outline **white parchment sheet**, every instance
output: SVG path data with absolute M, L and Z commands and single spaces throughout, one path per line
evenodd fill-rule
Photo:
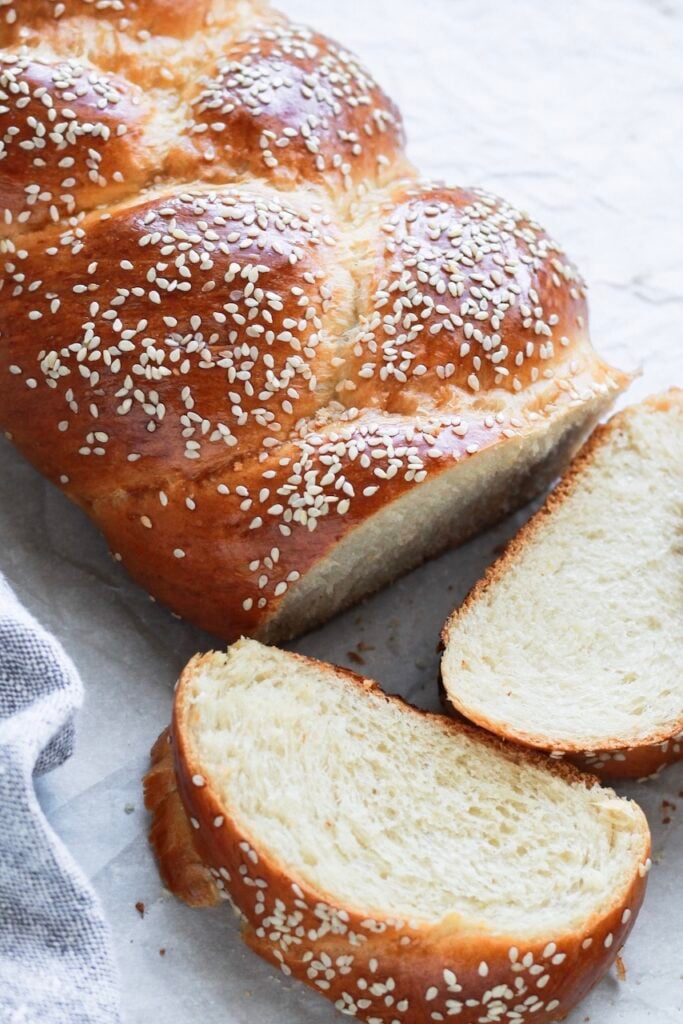
M 627 397 L 632 401 L 683 378 L 683 0 L 362 0 L 282 0 L 289 13 L 342 40 L 361 55 L 404 112 L 412 156 L 428 174 L 459 184 L 482 184 L 530 210 L 568 249 L 589 281 L 593 341 L 602 354 L 620 367 L 644 370 Z M 85 518 L 0 440 L 0 562 L 21 599 L 63 642 L 82 674 L 88 695 L 79 725 L 77 754 L 64 768 L 40 782 L 40 797 L 52 822 L 94 882 L 113 926 L 128 1024 L 327 1024 L 343 1018 L 322 998 L 278 975 L 241 945 L 229 910 L 189 911 L 162 890 L 148 846 L 140 786 L 149 747 L 169 717 L 172 685 L 188 656 L 218 643 L 150 602 L 110 558 L 101 537 Z M 293 646 L 298 650 L 360 670 L 422 706 L 437 708 L 437 643 L 440 625 L 523 518 L 519 517 L 456 552 L 447 554 Z M 654 833 L 654 862 L 647 902 L 624 954 L 626 981 L 609 976 L 571 1017 L 571 1024 L 680 1024 L 683 1019 L 683 764 L 651 783 L 620 787 L 643 803 Z

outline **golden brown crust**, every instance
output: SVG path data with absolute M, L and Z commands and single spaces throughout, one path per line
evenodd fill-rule
M 581 768 L 595 773 L 603 779 L 632 779 L 645 780 L 658 774 L 662 769 L 683 759 L 683 722 L 681 727 L 675 734 L 651 743 L 646 743 L 636 746 L 623 746 L 623 740 L 616 740 L 613 747 L 567 755 Z
M 538 223 L 503 200 L 477 188 L 447 188 L 437 184 L 409 182 L 395 186 L 370 214 L 379 227 L 370 256 L 362 250 L 358 255 L 369 269 L 360 294 L 359 327 L 352 351 L 352 370 L 347 374 L 355 381 L 353 403 L 413 413 L 425 404 L 426 384 L 433 405 L 454 407 L 454 398 L 464 394 L 482 397 L 482 405 L 487 405 L 496 389 L 511 393 L 521 393 L 537 382 L 547 367 L 568 378 L 567 364 L 584 350 L 589 333 L 585 285 L 576 268 Z M 367 218 L 368 210 L 361 203 L 358 215 Z
M 11 278 L 12 289 L 3 302 L 2 319 L 25 325 L 9 334 L 0 357 L 4 382 L 16 380 L 21 386 L 7 389 L 6 419 L 18 443 L 30 447 L 44 472 L 57 467 L 68 478 L 69 490 L 88 502 L 115 489 L 129 492 L 149 486 L 150 478 L 188 485 L 197 478 L 252 451 L 260 452 L 269 437 L 288 436 L 298 419 L 310 417 L 329 392 L 330 361 L 335 334 L 345 329 L 350 315 L 342 287 L 348 278 L 333 263 L 338 230 L 319 210 L 302 209 L 283 194 L 254 185 L 213 191 L 196 187 L 178 194 L 165 191 L 142 203 L 112 207 L 105 220 L 97 213 L 86 219 L 80 230 L 26 239 L 28 254 Z M 266 321 L 273 337 L 259 360 L 254 349 L 261 336 L 249 324 L 259 286 L 269 289 L 260 302 L 259 332 Z M 291 312 L 301 308 L 300 322 L 290 325 Z M 228 289 L 238 294 L 226 303 Z M 42 399 L 33 416 L 37 392 Z
M 531 218 L 482 190 L 418 183 L 403 151 L 403 129 L 397 108 L 354 57 L 330 40 L 248 0 L 119 0 L 15 1 L 0 11 L 0 200 L 7 209 L 0 253 L 0 424 L 27 458 L 94 518 L 131 574 L 174 611 L 231 640 L 243 632 L 277 637 L 277 615 L 289 594 L 344 538 L 407 493 L 495 447 L 514 449 L 524 483 L 507 507 L 530 495 L 525 479 L 537 465 L 544 438 L 569 417 L 583 433 L 629 380 L 601 363 L 590 347 L 584 282 L 561 250 Z M 287 636 L 305 627 L 289 616 Z
M 266 177 L 285 190 L 305 182 L 322 183 L 338 194 L 362 182 L 379 184 L 410 169 L 402 153 L 405 141 L 400 113 L 356 59 L 334 42 L 304 26 L 284 22 L 260 24 L 236 40 L 210 69 L 191 85 L 186 101 L 188 105 L 185 143 L 188 153 L 194 151 L 198 177 L 223 180 L 245 176 Z
M 194 843 L 191 825 L 185 812 L 177 786 L 169 728 L 165 729 L 158 738 L 151 751 L 151 766 L 144 778 L 145 805 L 152 816 L 152 824 L 149 837 L 157 858 L 162 879 L 167 887 L 191 906 L 209 906 L 219 902 L 219 892 Z
M 78 212 L 88 210 L 104 201 L 111 202 L 149 182 L 158 168 L 159 156 L 151 123 L 154 110 L 143 91 L 122 77 L 103 73 L 85 61 L 73 59 L 33 59 L 27 51 L 0 56 L 0 139 L 4 140 L 0 165 L 0 204 L 4 217 L 3 233 L 13 236 L 64 220 Z M 43 100 L 46 95 L 52 99 L 48 107 Z
M 226 3 L 218 3 L 214 0 L 113 0 L 97 3 L 92 0 L 63 0 L 59 3 L 49 0 L 12 0 L 2 7 L 4 31 L 22 39 L 23 32 L 61 27 L 74 18 L 85 18 L 104 23 L 123 33 L 158 32 L 163 27 L 163 34 L 180 38 L 187 38 L 205 26 L 210 15 L 218 15 Z
M 579 766 L 605 779 L 633 778 L 642 779 L 656 774 L 663 768 L 683 759 L 683 719 L 669 727 L 644 735 L 637 745 L 622 737 L 613 737 L 596 749 L 588 750 L 567 741 L 560 746 L 546 737 L 504 725 L 469 707 L 444 686 L 447 703 L 471 722 L 503 738 L 530 748 L 547 751 L 556 760 L 566 757 Z M 481 599 L 489 588 L 503 578 L 535 535 L 543 530 L 545 520 L 569 497 L 580 482 L 583 473 L 592 463 L 596 453 L 637 411 L 638 405 L 620 411 L 606 423 L 598 426 L 573 460 L 568 470 L 540 508 L 508 543 L 502 553 L 469 592 L 462 605 L 453 612 L 442 629 L 441 644 L 445 648 L 450 640 L 450 633 L 462 616 Z M 649 397 L 642 403 L 657 411 L 665 412 L 677 407 L 683 414 L 683 389 L 672 387 L 665 393 Z
M 166 99 L 165 107 L 170 112 L 175 105 L 173 90 L 183 91 L 193 76 L 200 75 L 233 39 L 256 19 L 278 19 L 271 13 L 267 0 L 86 0 L 6 0 L 0 8 L 0 46 L 16 51 L 20 47 L 48 49 L 60 57 L 86 59 L 103 71 L 116 73 Z
M 564 1017 L 610 967 L 633 924 L 645 892 L 649 847 L 645 843 L 642 866 L 605 915 L 590 921 L 574 934 L 542 936 L 529 941 L 465 928 L 463 922 L 450 917 L 437 926 L 369 917 L 365 911 L 344 906 L 287 873 L 275 857 L 259 847 L 257 838 L 240 830 L 202 776 L 202 766 L 193 762 L 184 729 L 185 691 L 201 660 L 198 656 L 187 666 L 178 685 L 171 731 L 177 786 L 186 814 L 198 827 L 182 832 L 193 848 L 185 857 L 192 862 L 197 847 L 223 897 L 230 899 L 244 918 L 244 939 L 254 950 L 288 975 L 298 978 L 360 1020 L 420 1024 L 455 1016 L 464 1024 L 477 1024 L 485 1013 L 516 1011 L 518 1024 L 534 1021 L 543 1024 Z M 597 781 L 566 764 L 553 764 L 543 757 L 512 747 L 487 734 L 443 716 L 429 716 L 447 731 L 463 731 L 512 758 L 528 760 L 568 779 L 593 786 Z M 166 853 L 162 833 L 169 826 L 175 839 L 179 831 L 177 819 L 166 825 L 155 816 L 152 833 L 163 876 L 176 894 L 186 900 L 188 885 Z M 382 700 L 399 702 L 407 714 L 427 715 L 384 693 L 371 681 L 331 666 L 331 671 Z M 170 765 L 170 755 L 164 750 L 164 760 Z

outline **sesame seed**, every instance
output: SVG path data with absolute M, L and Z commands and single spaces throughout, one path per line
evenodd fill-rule
M 376 270 L 363 288 L 345 279 L 334 250 L 350 219 L 344 201 L 333 218 L 318 200 L 302 213 L 289 184 L 314 180 L 338 193 L 382 184 L 402 141 L 398 112 L 354 57 L 305 28 L 279 25 L 255 28 L 225 50 L 198 82 L 190 101 L 188 130 L 210 165 L 231 160 L 228 143 L 239 121 L 248 139 L 240 158 L 274 186 L 270 191 L 249 184 L 189 187 L 142 201 L 133 214 L 117 209 L 122 251 L 112 252 L 108 210 L 84 220 L 94 188 L 124 183 L 126 134 L 147 115 L 146 97 L 138 88 L 68 57 L 54 66 L 44 57 L 53 85 L 37 91 L 34 62 L 22 53 L 0 72 L 0 88 L 15 95 L 19 140 L 54 158 L 35 165 L 37 179 L 26 186 L 18 230 L 33 240 L 32 228 L 46 218 L 56 225 L 44 250 L 10 252 L 5 272 L 30 320 L 59 314 L 80 327 L 67 339 L 52 340 L 54 318 L 30 378 L 14 362 L 9 369 L 29 390 L 45 383 L 65 398 L 58 426 L 60 450 L 106 466 L 125 458 L 135 487 L 147 485 L 141 470 L 180 446 L 184 481 L 203 481 L 227 464 L 227 482 L 209 485 L 224 498 L 226 522 L 248 524 L 251 535 L 244 556 L 245 588 L 257 597 L 238 595 L 244 612 L 263 611 L 299 579 L 304 566 L 294 561 L 326 517 L 339 517 L 338 531 L 371 512 L 373 500 L 419 485 L 463 455 L 450 436 L 476 438 L 481 421 L 496 436 L 518 436 L 528 420 L 502 424 L 485 406 L 489 386 L 521 391 L 542 362 L 552 376 L 556 348 L 569 344 L 565 301 L 569 288 L 577 292 L 572 316 L 581 327 L 582 283 L 553 242 L 521 212 L 480 190 L 452 192 L 436 186 L 408 185 L 372 201 L 381 231 Z M 439 410 L 425 423 L 391 421 L 405 396 L 439 389 Z M 195 497 L 185 496 L 170 465 L 166 486 L 185 530 L 202 528 Z M 358 303 L 358 321 L 340 337 L 338 322 Z M 473 409 L 467 425 L 454 415 L 468 391 Z M 208 398 L 219 385 L 227 397 L 219 410 Z M 538 283 L 549 268 L 560 283 L 547 288 Z M 157 491 L 161 509 L 170 505 L 166 490 Z M 473 456 L 481 446 L 473 439 L 463 450 Z M 140 514 L 140 525 L 152 530 L 152 518 Z M 80 432 L 80 418 L 90 416 L 94 423 Z M 372 414 L 379 393 L 383 415 Z M 116 395 L 112 412 L 102 396 Z M 43 270 L 44 253 L 56 268 Z M 210 174 L 226 181 L 220 166 Z

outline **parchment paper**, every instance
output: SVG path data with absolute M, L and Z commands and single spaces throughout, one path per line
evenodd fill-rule
M 365 0 L 361 3 L 284 0 L 288 12 L 344 41 L 361 55 L 404 110 L 412 155 L 428 174 L 462 184 L 483 184 L 527 208 L 567 247 L 589 280 L 594 343 L 615 365 L 644 370 L 628 394 L 629 401 L 683 379 L 683 4 L 677 0 L 515 0 Z M 148 847 L 139 782 L 151 743 L 168 720 L 172 685 L 188 656 L 217 644 L 151 602 L 110 558 L 97 531 L 2 440 L 0 444 L 0 562 L 23 601 L 62 641 L 81 671 L 88 692 L 74 759 L 40 784 L 41 799 L 55 827 L 92 878 L 113 926 L 128 1023 L 143 1024 L 155 1019 L 171 1024 L 324 1024 L 342 1019 L 326 1001 L 278 975 L 242 946 L 229 910 L 191 911 L 163 892 Z M 294 645 L 295 649 L 363 671 L 422 706 L 437 707 L 437 640 L 441 625 L 521 518 L 418 570 L 388 590 Z M 650 783 L 620 787 L 643 803 L 653 829 L 655 864 L 646 905 L 625 950 L 626 981 L 608 977 L 571 1017 L 571 1024 L 679 1024 L 683 1019 L 683 764 Z

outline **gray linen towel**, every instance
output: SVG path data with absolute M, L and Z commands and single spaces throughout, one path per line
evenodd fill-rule
M 32 782 L 33 773 L 47 772 L 63 763 L 72 753 L 74 712 L 82 703 L 82 686 L 75 669 L 61 648 L 21 606 L 0 573 L 0 1023 L 5 1024 L 117 1024 L 119 1017 L 116 972 L 111 954 L 108 929 L 93 890 L 47 822 L 38 802 Z

